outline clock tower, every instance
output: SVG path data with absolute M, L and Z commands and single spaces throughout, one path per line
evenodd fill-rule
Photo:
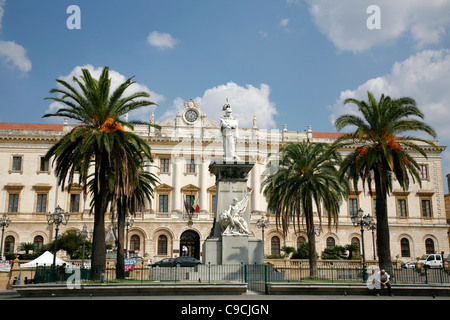
M 201 112 L 199 109 L 198 103 L 197 103 L 191 98 L 189 102 L 184 102 L 184 107 L 185 107 L 182 112 L 182 118 L 185 123 L 189 125 L 192 125 L 196 123 L 201 117 Z

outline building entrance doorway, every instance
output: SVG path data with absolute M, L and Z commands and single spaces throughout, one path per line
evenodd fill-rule
M 200 259 L 200 238 L 197 232 L 196 232 L 192 230 L 188 230 L 184 232 L 183 232 L 180 238 L 180 255 L 183 256 L 188 256 L 192 257 L 196 259 Z

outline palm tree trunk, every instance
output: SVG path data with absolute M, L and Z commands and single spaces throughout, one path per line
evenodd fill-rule
M 312 278 L 316 277 L 317 273 L 317 259 L 316 254 L 315 235 L 313 230 L 312 234 L 308 233 L 308 243 L 309 255 L 310 273 L 310 277 Z
M 124 248 L 125 232 L 125 223 L 126 211 L 124 201 L 120 200 L 117 201 L 118 223 L 118 236 L 116 268 L 116 279 L 125 279 L 125 252 Z
M 105 215 L 108 203 L 107 198 L 107 192 L 105 180 L 105 170 L 106 166 L 102 163 L 102 158 L 100 155 L 96 160 L 95 168 L 97 173 L 94 183 L 94 190 L 93 195 L 95 200 L 94 209 L 94 223 L 93 238 L 91 264 L 91 280 L 97 281 L 100 280 L 101 274 L 105 272 L 106 262 L 106 258 Z
M 388 219 L 387 198 L 387 192 L 378 170 L 374 170 L 375 181 L 376 191 L 376 207 L 377 229 L 377 249 L 379 260 L 379 265 L 380 269 L 384 269 L 389 272 L 391 271 L 392 265 L 390 246 L 390 236 Z
M 93 238 L 92 250 L 91 267 L 91 280 L 97 281 L 100 280 L 101 274 L 105 272 L 106 258 L 105 230 L 105 219 L 104 221 L 105 213 L 104 207 L 102 204 L 103 201 L 97 201 L 95 207 L 94 223 Z
M 316 252 L 315 235 L 314 228 L 312 200 L 310 196 L 306 199 L 306 207 L 304 211 L 306 214 L 306 223 L 308 242 L 309 255 L 310 273 L 310 278 L 316 277 L 317 273 L 317 261 Z

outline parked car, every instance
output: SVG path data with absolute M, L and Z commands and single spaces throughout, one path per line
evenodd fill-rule
M 429 255 L 424 255 L 419 261 L 419 263 L 423 263 L 424 266 L 431 268 L 441 268 L 443 267 L 443 263 L 441 254 L 427 254 Z
M 201 261 L 196 259 L 192 257 L 184 256 L 180 256 L 182 257 L 175 258 L 174 263 L 173 261 L 174 266 L 186 267 L 190 267 L 198 265 L 203 263 Z
M 406 263 L 405 263 L 403 267 L 403 268 L 410 269 L 414 269 L 416 267 L 416 263 L 415 261 L 411 261 Z
M 171 267 L 173 266 L 174 258 L 165 258 L 161 260 L 156 262 L 151 265 L 153 267 Z

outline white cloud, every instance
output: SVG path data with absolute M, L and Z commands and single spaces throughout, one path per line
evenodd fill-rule
M 223 114 L 222 106 L 226 103 L 227 97 L 233 111 L 233 114 L 238 118 L 240 127 L 247 128 L 251 128 L 253 123 L 253 116 L 256 116 L 258 128 L 265 129 L 271 129 L 276 127 L 274 117 L 277 113 L 275 105 L 270 99 L 270 87 L 266 84 L 261 84 L 259 88 L 250 85 L 240 86 L 231 81 L 224 85 L 221 85 L 208 89 L 204 92 L 202 97 L 198 97 L 194 99 L 198 103 L 201 110 L 206 113 L 209 119 L 218 121 Z M 168 109 L 162 117 L 162 121 L 170 118 L 174 118 L 177 112 L 183 109 L 183 104 L 184 100 L 180 98 L 176 98 L 173 103 L 172 107 Z
M 280 27 L 284 27 L 284 28 L 288 26 L 290 19 L 288 18 L 285 18 L 281 19 L 281 20 L 279 24 Z
M 169 48 L 174 48 L 174 46 L 179 42 L 168 33 L 161 33 L 157 31 L 152 31 L 147 38 L 147 42 L 151 45 L 156 47 L 161 50 L 163 50 Z
M 12 41 L 0 41 L 0 58 L 4 59 L 8 64 L 12 64 L 21 71 L 25 74 L 29 72 L 32 68 L 32 64 L 30 60 L 27 56 L 27 52 L 24 47 Z
M 0 0 L 0 31 L 2 27 L 2 20 L 4 13 L 4 8 L 3 8 L 6 2 L 6 0 Z
M 12 41 L 4 41 L 0 40 L 0 58 L 6 61 L 7 65 L 11 64 L 17 68 L 25 74 L 29 72 L 32 68 L 32 64 L 30 60 L 27 56 L 27 52 L 24 47 Z M 6 3 L 6 0 L 0 0 L 0 32 L 2 28 L 2 20 L 5 12 L 4 7 Z
M 349 113 L 357 113 L 357 107 L 353 104 L 343 105 L 344 100 L 348 98 L 354 98 L 367 101 L 367 90 L 373 93 L 378 100 L 382 93 L 393 98 L 397 98 L 407 96 L 415 99 L 420 109 L 425 115 L 424 121 L 429 124 L 437 131 L 439 143 L 446 146 L 450 146 L 450 127 L 447 122 L 450 118 L 450 92 L 449 88 L 450 80 L 450 49 L 442 49 L 440 50 L 425 50 L 414 55 L 403 61 L 394 64 L 390 73 L 386 75 L 371 79 L 366 82 L 355 89 L 342 91 L 339 98 L 332 107 L 332 112 L 330 119 L 333 123 L 338 116 Z M 442 161 L 443 173 L 450 173 L 450 150 L 444 152 Z
M 78 86 L 73 80 L 74 76 L 79 79 L 82 74 L 82 69 L 87 69 L 95 79 L 99 78 L 103 69 L 103 67 L 94 68 L 92 65 L 76 66 L 68 75 L 60 76 L 59 79 L 63 80 L 74 86 L 74 88 L 78 88 Z M 124 93 L 124 97 L 140 91 L 143 91 L 151 95 L 149 100 L 158 104 L 165 99 L 165 97 L 152 91 L 146 86 L 136 82 L 129 87 Z M 149 121 L 150 113 L 155 110 L 156 106 L 147 106 L 131 112 L 129 115 L 129 120 L 134 120 Z M 110 93 L 113 93 L 116 88 L 130 77 L 126 77 L 118 72 L 110 69 L 109 72 L 109 76 L 111 80 L 111 86 Z M 59 109 L 62 105 L 57 102 L 52 102 L 46 112 L 47 113 L 52 113 Z
M 450 1 L 436 0 L 379 0 L 375 2 L 371 0 L 348 0 L 344 1 L 328 0 L 304 0 L 308 3 L 310 13 L 319 30 L 340 50 L 344 51 L 363 52 L 375 46 L 390 44 L 405 35 L 410 35 L 418 49 L 422 49 L 427 45 L 439 43 L 445 35 L 450 25 Z M 371 14 L 366 13 L 367 8 L 374 4 L 380 7 L 381 15 L 381 30 L 368 30 L 366 23 Z

